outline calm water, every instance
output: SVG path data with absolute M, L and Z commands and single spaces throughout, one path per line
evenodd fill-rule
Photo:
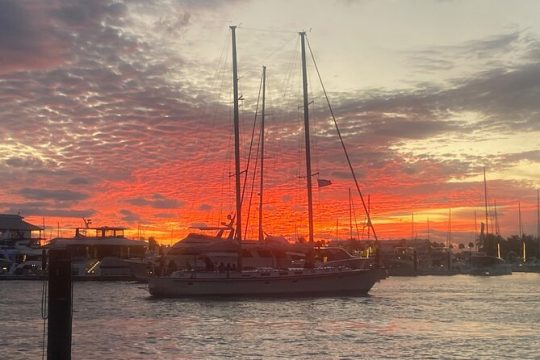
M 144 285 L 133 283 L 116 283 L 80 282 L 74 284 L 72 359 L 221 359 L 228 358 L 251 359 L 381 359 L 385 358 L 448 359 L 540 359 L 540 274 L 518 274 L 494 278 L 462 276 L 442 277 L 390 278 L 376 285 L 368 297 L 350 297 L 293 299 L 196 300 L 156 300 L 149 297 Z M 0 359 L 40 359 L 42 355 L 43 323 L 41 316 L 42 283 L 38 281 L 0 281 Z

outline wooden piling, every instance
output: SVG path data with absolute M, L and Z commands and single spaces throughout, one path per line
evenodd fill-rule
M 71 360 L 71 354 L 72 316 L 72 290 L 71 267 L 71 258 L 69 253 L 65 250 L 55 250 L 51 249 L 49 252 L 48 287 L 49 291 L 48 296 L 48 325 L 47 360 Z

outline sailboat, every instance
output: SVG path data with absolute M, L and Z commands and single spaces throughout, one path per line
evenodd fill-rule
M 498 239 L 497 222 L 492 223 L 492 229 L 497 236 L 490 237 L 488 223 L 489 216 L 488 211 L 487 186 L 485 166 L 483 170 L 484 185 L 485 220 L 486 218 L 485 228 L 486 230 L 484 235 L 484 223 L 481 224 L 481 232 L 480 236 L 481 244 L 485 249 L 489 245 L 493 245 L 493 243 L 489 244 L 488 241 L 492 241 L 496 240 L 496 254 L 487 254 L 484 252 L 479 252 L 472 254 L 469 260 L 470 264 L 470 268 L 468 272 L 471 275 L 489 276 L 508 275 L 512 275 L 512 270 L 511 265 L 506 263 L 500 256 L 500 244 Z M 494 249 L 490 249 L 489 250 L 494 251 Z
M 339 266 L 325 266 L 315 267 L 308 257 L 303 268 L 262 268 L 246 270 L 242 263 L 242 211 L 239 130 L 238 85 L 236 42 L 236 26 L 230 26 L 232 37 L 233 109 L 235 148 L 235 186 L 236 208 L 234 232 L 233 237 L 238 249 L 237 263 L 234 269 L 215 271 L 175 271 L 163 276 L 156 276 L 149 279 L 148 288 L 151 295 L 155 297 L 231 296 L 278 296 L 329 295 L 366 295 L 374 284 L 387 277 L 386 270 L 378 267 L 353 269 Z M 309 126 L 305 40 L 305 32 L 300 32 L 301 39 L 304 107 L 304 118 L 306 149 L 306 169 L 308 208 L 309 243 L 314 249 L 313 232 L 312 183 Z M 259 228 L 259 237 L 263 236 Z

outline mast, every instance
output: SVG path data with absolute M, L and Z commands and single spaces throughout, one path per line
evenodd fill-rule
M 430 227 L 429 216 L 427 219 L 427 239 L 429 243 L 430 240 Z
M 520 201 L 518 201 L 518 217 L 519 235 L 521 239 L 523 236 L 523 229 L 522 225 L 521 210 Z
M 412 212 L 411 215 L 411 241 L 414 240 L 415 236 L 414 235 L 415 230 L 414 227 L 415 226 L 414 221 L 414 212 Z
M 313 216 L 312 193 L 312 183 L 311 178 L 312 174 L 311 167 L 310 135 L 309 126 L 308 94 L 307 73 L 305 43 L 305 32 L 300 32 L 301 40 L 301 53 L 302 63 L 303 85 L 303 99 L 304 121 L 305 144 L 306 166 L 307 190 L 308 210 L 309 242 L 314 243 L 313 228 Z
M 477 213 L 475 209 L 474 214 L 474 230 L 475 228 L 474 233 L 474 243 L 478 252 L 478 237 L 477 220 Z
M 261 133 L 260 137 L 261 145 L 261 157 L 260 159 L 261 163 L 260 178 L 259 201 L 259 241 L 264 241 L 264 235 L 262 223 L 263 199 L 263 195 L 264 163 L 264 155 L 265 133 L 265 93 L 266 71 L 266 66 L 263 66 L 262 93 L 262 102 L 261 125 Z
M 351 240 L 353 239 L 353 235 L 352 218 L 352 203 L 351 190 L 350 188 L 348 189 L 349 195 L 349 222 L 350 238 Z
M 489 233 L 488 226 L 488 211 L 487 192 L 487 187 L 486 176 L 485 167 L 483 168 L 484 186 L 484 192 L 485 208 L 486 232 L 486 237 Z
M 525 262 L 526 262 L 526 246 L 523 231 L 523 227 L 521 213 L 521 208 L 520 201 L 518 201 L 518 216 L 519 232 L 521 241 L 522 251 L 522 261 Z
M 451 208 L 449 208 L 448 224 L 448 228 L 447 241 L 448 242 L 447 246 L 449 249 L 452 241 L 452 219 Z
M 369 217 L 370 211 L 370 195 L 368 195 L 367 202 L 367 214 L 368 220 L 367 218 L 368 226 L 368 232 L 367 239 L 370 240 L 370 236 L 371 224 Z
M 494 222 L 492 218 L 492 228 L 495 228 L 491 230 L 498 236 L 500 235 L 500 230 L 498 221 L 498 217 L 496 200 L 495 199 L 493 204 L 494 218 Z
M 540 189 L 537 189 L 537 240 L 538 244 L 537 249 L 537 259 L 540 259 Z
M 236 41 L 236 26 L 230 26 L 232 37 L 232 50 L 233 84 L 233 90 L 234 104 L 233 108 L 234 126 L 235 148 L 235 181 L 236 203 L 236 217 L 235 238 L 238 243 L 239 248 L 238 261 L 237 260 L 238 271 L 242 270 L 241 231 L 241 195 L 240 172 L 240 147 L 239 124 L 239 108 L 237 62 Z

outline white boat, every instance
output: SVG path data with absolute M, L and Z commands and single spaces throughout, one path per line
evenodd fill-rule
M 72 260 L 72 270 L 74 275 L 93 276 L 129 277 L 133 275 L 129 265 L 123 260 L 133 258 L 141 258 L 145 255 L 148 245 L 147 241 L 130 239 L 124 236 L 124 227 L 89 227 L 88 225 L 84 228 L 77 228 L 75 232 L 75 236 L 70 238 L 56 238 L 51 240 L 47 248 L 56 249 L 65 249 L 70 253 Z
M 311 269 L 285 269 L 281 270 L 272 268 L 238 272 L 234 271 L 216 272 L 178 271 L 169 276 L 151 278 L 149 282 L 149 292 L 153 295 L 159 297 L 221 296 L 281 296 L 285 295 L 298 296 L 335 295 L 364 295 L 368 293 L 375 283 L 386 277 L 386 272 L 383 268 L 373 269 L 355 269 L 332 267 L 322 267 Z
M 43 228 L 24 221 L 22 216 L 10 214 L 0 214 L 0 274 L 9 275 L 39 275 L 43 273 L 42 264 L 44 249 L 41 245 L 42 235 Z
M 267 236 L 263 241 L 255 240 L 242 240 L 241 247 L 234 239 L 225 239 L 193 233 L 189 234 L 186 238 L 176 243 L 169 249 L 164 257 L 164 266 L 182 270 L 214 270 L 221 266 L 231 269 L 236 267 L 240 250 L 242 251 L 242 267 L 246 270 L 253 270 L 261 267 L 266 268 L 270 267 L 282 269 L 290 267 L 303 266 L 308 256 L 312 255 L 315 266 L 337 266 L 355 268 L 366 268 L 373 263 L 373 259 L 364 258 L 352 255 L 342 248 L 325 246 L 315 247 L 307 243 L 289 243 L 285 238 Z
M 336 295 L 341 294 L 360 295 L 367 294 L 376 282 L 387 277 L 386 270 L 379 268 L 354 269 L 349 267 L 339 266 L 328 267 L 324 266 L 315 267 L 314 252 L 305 257 L 303 269 L 287 269 L 270 268 L 247 270 L 242 255 L 235 256 L 237 263 L 225 270 L 221 269 L 211 271 L 185 270 L 172 270 L 150 278 L 148 288 L 150 294 L 156 297 L 226 296 L 252 295 L 259 296 L 288 295 L 294 296 L 311 295 Z M 230 228 L 234 233 L 228 238 L 235 243 L 237 254 L 242 254 L 244 243 L 241 232 L 242 224 L 241 218 L 242 212 L 240 158 L 239 149 L 238 83 L 235 26 L 231 26 L 232 38 L 233 86 L 234 102 L 235 156 L 236 203 L 235 226 Z M 306 172 L 308 207 L 309 233 L 308 245 L 315 249 L 313 238 L 313 221 L 311 171 L 307 85 L 305 41 L 305 33 L 300 33 L 302 48 L 303 87 L 304 101 L 304 120 L 306 147 Z M 193 242 L 212 243 L 212 239 L 205 237 L 191 239 Z M 259 239 L 262 243 L 262 232 L 260 228 Z M 263 85 L 265 71 L 263 66 Z M 263 105 L 264 103 L 264 85 L 263 87 Z

